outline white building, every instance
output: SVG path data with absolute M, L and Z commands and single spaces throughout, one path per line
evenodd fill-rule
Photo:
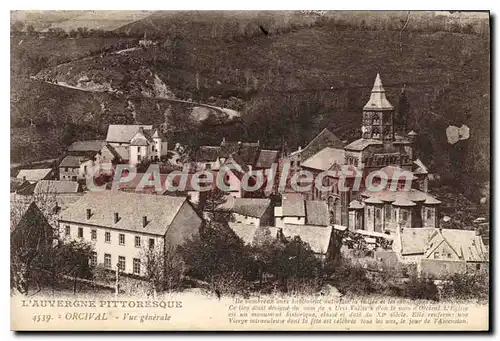
M 202 221 L 186 198 L 105 190 L 98 192 L 88 192 L 83 197 L 61 213 L 59 220 L 59 230 L 63 238 L 75 240 L 84 240 L 93 244 L 95 252 L 92 261 L 96 264 L 103 264 L 105 268 L 115 270 L 117 266 L 126 274 L 145 275 L 145 255 L 148 248 L 163 250 L 167 247 L 181 244 L 188 238 L 198 233 Z
M 168 146 L 166 139 L 161 133 L 159 129 L 155 128 L 151 125 L 109 125 L 106 141 L 113 148 L 126 160 L 128 160 L 129 164 L 135 165 L 145 160 L 154 161 L 159 161 L 161 157 L 167 154 Z

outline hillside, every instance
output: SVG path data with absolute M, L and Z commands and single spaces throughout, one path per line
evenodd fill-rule
M 165 99 L 148 98 L 82 91 L 33 80 L 17 80 L 10 86 L 17 91 L 12 95 L 11 108 L 11 163 L 35 161 L 46 158 L 56 158 L 62 155 L 68 145 L 77 140 L 94 139 L 105 139 L 108 124 L 124 124 L 138 122 L 146 124 L 163 124 L 167 116 L 166 132 L 170 142 L 178 142 L 188 144 L 197 144 L 197 131 L 218 131 L 218 121 L 211 125 L 201 124 L 197 118 L 201 110 L 215 117 L 225 118 L 225 114 L 214 108 L 202 107 L 193 103 L 182 103 Z M 241 128 L 241 123 L 233 120 L 233 123 L 223 125 L 223 129 L 237 133 Z
M 132 49 L 119 54 L 113 49 L 85 58 L 44 69 L 37 74 L 38 78 L 89 89 L 113 91 L 124 96 L 146 97 L 141 102 L 153 101 L 150 96 L 189 99 L 231 108 L 242 112 L 244 123 L 237 129 L 216 129 L 212 126 L 202 127 L 199 143 L 219 141 L 224 136 L 244 140 L 259 140 L 268 148 L 280 148 L 284 140 L 290 149 L 303 145 L 326 126 L 348 142 L 358 137 L 362 108 L 367 99 L 376 73 L 380 72 L 390 100 L 395 106 L 404 83 L 411 108 L 408 125 L 419 133 L 421 156 L 431 169 L 455 180 L 473 184 L 478 179 L 489 179 L 490 104 L 489 34 L 463 34 L 484 28 L 484 20 L 477 25 L 457 30 L 452 19 L 442 16 L 436 21 L 430 21 L 434 14 L 425 15 L 421 21 L 413 20 L 401 36 L 399 30 L 405 12 L 382 13 L 377 16 L 359 12 L 340 18 L 337 11 L 326 16 L 314 14 L 300 16 L 295 12 L 282 12 L 277 16 L 272 13 L 255 12 L 241 20 L 240 13 L 160 12 L 119 28 L 115 33 L 130 36 L 147 35 L 154 45 Z M 445 128 L 449 125 L 467 124 L 471 130 L 471 139 L 452 146 L 446 142 Z M 37 102 L 27 108 L 19 116 L 38 113 Z M 349 21 L 365 29 L 356 29 L 344 23 Z M 428 22 L 440 24 L 430 30 Z

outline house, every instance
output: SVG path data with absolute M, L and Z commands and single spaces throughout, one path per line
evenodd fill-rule
M 109 125 L 106 141 L 124 160 L 128 160 L 129 164 L 135 165 L 145 161 L 158 161 L 167 154 L 168 146 L 166 139 L 161 132 L 159 128 L 155 128 L 151 125 Z
M 286 224 L 282 227 L 275 227 L 261 226 L 260 229 L 268 229 L 269 236 L 274 239 L 275 238 L 280 241 L 289 241 L 298 236 L 299 236 L 301 240 L 309 245 L 316 256 L 323 260 L 327 259 L 331 252 L 333 245 L 332 241 L 334 228 L 331 226 L 324 227 L 322 226 L 302 225 Z M 229 226 L 235 233 L 239 237 L 243 240 L 245 244 L 252 245 L 254 242 L 255 234 L 259 228 L 249 224 L 230 222 Z
M 401 262 L 406 263 L 416 264 L 419 274 L 429 276 L 436 278 L 443 278 L 454 273 L 462 273 L 472 271 L 476 271 L 488 268 L 489 258 L 488 251 L 478 230 L 467 230 L 451 229 L 431 228 L 407 228 L 400 232 L 395 238 L 393 245 L 393 249 Z
M 95 252 L 91 261 L 95 264 L 103 264 L 105 268 L 113 270 L 117 267 L 126 274 L 132 274 L 141 276 L 145 274 L 145 263 L 144 256 L 147 249 L 164 250 L 168 247 L 181 244 L 188 238 L 198 233 L 202 221 L 185 197 L 168 196 L 133 193 L 118 191 L 106 190 L 97 192 L 89 192 L 61 213 L 58 220 L 62 238 L 87 241 L 94 245 Z
M 84 180 L 89 176 L 93 175 L 93 169 L 95 162 L 95 156 L 86 155 L 66 155 L 63 159 L 59 165 L 59 180 L 63 180 L 72 181 Z
M 324 201 L 305 200 L 301 194 L 297 193 L 284 193 L 282 200 L 282 205 L 274 208 L 275 226 L 278 227 L 282 227 L 286 224 L 303 225 L 326 226 L 330 226 L 330 215 L 328 210 L 328 206 Z
M 273 209 L 270 199 L 258 198 L 228 198 L 226 202 L 222 205 L 225 210 L 231 211 L 234 222 L 254 226 L 254 227 L 265 226 L 273 225 Z
M 260 142 L 242 142 L 226 141 L 224 138 L 219 146 L 201 146 L 196 153 L 195 160 L 198 170 L 219 170 L 220 168 L 230 157 L 237 158 L 237 163 L 245 167 L 249 170 L 263 170 L 270 169 L 274 163 L 278 161 L 279 152 L 276 150 L 272 150 L 264 149 L 260 146 Z
M 17 175 L 17 179 L 30 182 L 31 183 L 35 183 L 40 180 L 45 180 L 52 179 L 54 174 L 53 170 L 50 168 L 45 168 L 43 169 L 21 169 Z
M 306 214 L 304 200 L 303 196 L 299 193 L 285 193 L 282 198 L 282 205 L 274 208 L 275 224 L 273 224 L 277 227 L 284 227 L 285 224 L 305 225 L 306 218 Z
M 94 165 L 101 162 L 101 151 L 106 142 L 101 140 L 89 140 L 87 141 L 77 141 L 71 144 L 67 149 L 66 155 L 61 161 L 59 165 L 59 180 L 64 180 L 73 181 L 84 180 L 88 177 L 93 175 L 93 169 Z

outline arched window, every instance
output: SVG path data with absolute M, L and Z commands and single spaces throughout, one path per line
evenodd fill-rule
M 380 123 L 380 119 L 378 115 L 374 115 L 373 117 L 372 124 L 375 125 L 379 125 Z
M 372 131 L 372 138 L 379 138 L 380 136 L 380 134 L 379 129 L 375 128 Z

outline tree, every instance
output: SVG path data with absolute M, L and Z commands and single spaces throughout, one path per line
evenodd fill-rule
M 154 296 L 156 296 L 157 292 L 166 290 L 171 291 L 180 288 L 184 275 L 184 264 L 176 247 L 172 246 L 167 246 L 164 250 L 163 247 L 158 246 L 154 248 L 145 247 L 142 251 L 142 262 L 146 267 L 145 277 L 149 284 Z
M 229 227 L 227 223 L 212 222 L 209 227 L 205 229 L 198 235 L 188 240 L 179 247 L 179 251 L 186 265 L 187 270 L 186 274 L 194 278 L 207 282 L 210 287 L 217 295 L 242 293 L 245 289 L 245 280 L 254 279 L 255 275 L 253 260 L 248 248 L 244 245 L 244 243 Z
M 18 219 L 12 226 L 10 239 L 11 271 L 11 287 L 16 289 L 23 294 L 27 294 L 31 282 L 35 282 L 39 285 L 43 279 L 44 271 L 47 271 L 50 267 L 51 254 L 53 242 L 57 235 L 35 202 L 31 202 Z
M 90 261 L 93 254 L 93 247 L 90 243 L 82 241 L 73 240 L 69 242 L 60 242 L 55 250 L 55 258 L 58 262 L 57 267 L 61 273 L 72 276 L 73 278 L 73 288 L 74 294 L 76 294 L 77 288 L 77 278 L 92 278 L 93 273 Z
M 18 33 L 22 31 L 25 26 L 26 25 L 22 22 L 20 21 L 16 21 L 12 23 L 11 24 L 11 32 L 14 33 Z
M 31 25 L 29 25 L 26 27 L 27 31 L 28 34 L 31 35 L 35 35 L 36 32 L 35 31 L 34 26 L 30 24 Z

